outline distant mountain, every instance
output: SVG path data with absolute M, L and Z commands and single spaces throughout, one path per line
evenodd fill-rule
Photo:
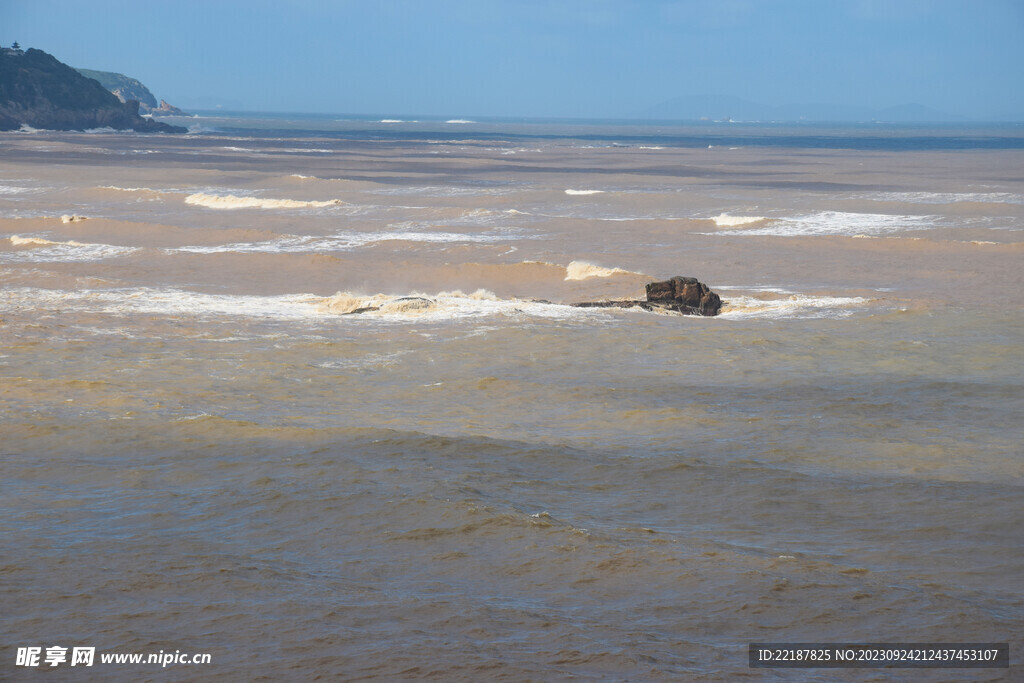
M 917 104 L 909 104 L 881 109 L 860 106 L 819 103 L 793 104 L 770 106 L 731 96 L 684 96 L 665 101 L 640 114 L 641 118 L 669 120 L 689 120 L 783 122 L 807 121 L 816 122 L 921 122 L 958 121 L 962 118 Z
M 184 128 L 172 126 L 140 117 L 138 101 L 122 102 L 97 81 L 87 77 L 43 51 L 31 48 L 26 51 L 4 47 L 0 52 L 0 130 L 17 130 L 24 124 L 34 128 L 62 130 L 84 130 L 107 127 L 122 130 L 171 133 L 186 132 Z
M 153 110 L 158 107 L 157 100 L 149 89 L 138 80 L 119 73 L 90 70 L 91 69 L 75 68 L 78 72 L 87 77 L 97 81 L 105 88 L 113 93 L 122 103 L 131 100 L 140 101 L 140 108 L 145 107 Z
M 105 88 L 113 93 L 123 103 L 134 99 L 140 103 L 139 112 L 145 114 L 185 115 L 184 112 L 163 100 L 158 102 L 152 92 L 138 80 L 119 73 L 76 68 L 78 72 L 87 77 L 97 81 Z

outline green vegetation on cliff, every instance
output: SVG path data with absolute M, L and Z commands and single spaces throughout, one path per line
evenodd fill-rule
M 106 89 L 114 94 L 123 102 L 131 100 L 139 101 L 142 106 L 154 109 L 158 108 L 158 102 L 150 90 L 138 80 L 119 73 L 90 70 L 91 69 L 75 68 L 78 72 L 87 77 L 97 81 Z

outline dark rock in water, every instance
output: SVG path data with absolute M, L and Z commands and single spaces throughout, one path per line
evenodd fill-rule
M 643 301 L 634 300 L 587 302 L 572 304 L 577 307 L 594 308 L 629 308 L 638 307 L 646 311 L 667 310 L 689 315 L 714 316 L 719 314 L 722 302 L 718 294 L 712 291 L 703 283 L 699 282 L 696 278 L 677 276 L 665 281 L 646 284 L 647 300 Z
M 355 315 L 364 313 L 376 311 L 380 310 L 380 306 L 367 306 L 365 307 L 359 307 L 341 314 L 344 315 Z
M 700 282 L 695 278 L 676 276 L 667 281 L 646 284 L 647 301 L 670 309 L 689 314 L 708 316 L 717 315 L 720 311 L 722 303 L 718 294 L 710 290 L 705 284 Z
M 188 116 L 188 114 L 179 108 L 161 99 L 158 107 L 154 108 L 149 113 L 153 114 L 181 116 Z

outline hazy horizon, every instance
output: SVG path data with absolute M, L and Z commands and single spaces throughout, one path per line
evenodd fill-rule
M 8 3 L 0 11 L 0 44 L 40 48 L 75 67 L 119 72 L 140 80 L 158 97 L 186 109 L 396 116 L 567 119 L 657 119 L 736 118 L 750 120 L 796 120 L 802 117 L 868 120 L 886 110 L 921 121 L 1024 121 L 1024 92 L 1013 86 L 1024 78 L 1024 8 L 1009 1 L 805 2 L 758 3 L 741 0 L 710 2 L 411 2 L 404 0 L 376 3 L 302 1 L 280 5 L 266 2 L 160 3 L 95 2 L 87 5 L 59 0 Z

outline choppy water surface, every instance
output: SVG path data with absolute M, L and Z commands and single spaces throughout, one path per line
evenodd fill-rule
M 0 620 L 4 642 L 14 646 L 93 645 L 106 652 L 210 651 L 214 663 L 203 668 L 109 667 L 97 673 L 114 680 L 296 680 L 320 677 L 469 680 L 727 680 L 778 676 L 747 668 L 747 642 L 1010 641 L 1016 667 L 1023 621 L 1020 541 L 1024 396 L 1020 262 L 1024 247 L 1024 160 L 1018 134 L 907 130 L 823 134 L 766 129 L 743 135 L 525 125 L 216 121 L 188 136 L 16 133 L 0 136 L 0 401 L 2 405 Z M 567 305 L 577 301 L 642 297 L 644 282 L 678 274 L 699 277 L 728 302 L 714 320 Z M 900 672 L 789 670 L 788 680 L 890 680 Z M 1012 671 L 956 672 L 958 680 L 1007 680 Z M 951 680 L 950 672 L 917 672 L 905 680 Z M 7 653 L 1 676 L 28 676 Z

